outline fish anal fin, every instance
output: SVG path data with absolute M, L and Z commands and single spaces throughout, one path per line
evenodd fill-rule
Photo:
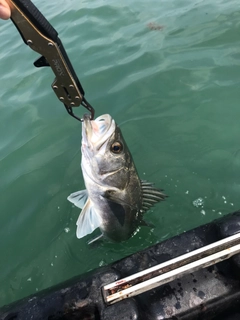
M 95 245 L 95 241 L 96 242 L 103 238 L 103 234 L 100 234 L 100 235 L 96 237 L 91 240 L 88 241 L 89 246 L 90 245 L 94 243 Z

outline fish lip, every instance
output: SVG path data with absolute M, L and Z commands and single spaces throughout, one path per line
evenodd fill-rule
M 85 132 L 86 137 L 90 137 L 92 135 L 92 131 L 91 118 L 89 114 L 84 114 L 83 119 L 83 135 Z
M 82 135 L 85 146 L 86 145 L 97 150 L 106 142 L 113 131 L 111 128 L 115 128 L 115 122 L 110 115 L 106 114 L 98 117 L 94 120 L 91 120 L 90 114 L 86 114 L 83 116 Z M 99 139 L 95 137 L 93 141 L 93 139 L 96 122 L 99 123 L 99 121 L 104 121 L 106 125 L 104 131 L 100 134 Z M 110 133 L 109 130 L 111 130 L 112 131 Z
M 84 114 L 83 117 L 83 122 L 87 121 L 91 121 L 91 115 L 89 114 Z

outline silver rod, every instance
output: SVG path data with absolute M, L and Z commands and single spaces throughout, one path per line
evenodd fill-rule
M 110 284 L 103 287 L 103 295 L 106 303 L 112 304 L 118 301 L 147 291 L 178 278 L 182 275 L 215 264 L 232 256 L 240 252 L 240 233 L 237 234 L 198 249 L 150 268 Z

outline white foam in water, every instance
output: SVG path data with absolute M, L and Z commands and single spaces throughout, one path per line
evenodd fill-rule
M 67 234 L 70 230 L 70 228 L 64 228 L 64 230 Z
M 99 267 L 101 267 L 105 265 L 107 264 L 103 261 L 105 260 L 101 260 L 99 263 Z
M 202 197 L 201 199 L 199 196 L 199 198 L 193 201 L 193 205 L 196 207 L 202 207 L 204 205 L 204 201 Z

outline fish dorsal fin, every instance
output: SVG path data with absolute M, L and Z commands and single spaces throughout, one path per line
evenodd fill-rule
M 145 212 L 151 208 L 155 203 L 165 200 L 165 199 L 167 196 L 163 193 L 162 192 L 163 190 L 155 188 L 153 184 L 147 181 L 143 180 L 141 180 L 142 198 L 142 211 Z
M 80 208 L 81 209 L 83 208 L 86 202 L 88 197 L 88 193 L 86 189 L 84 190 L 78 191 L 69 195 L 67 199 L 69 201 L 75 205 L 75 206 Z
M 76 224 L 77 224 L 77 230 L 76 232 L 77 238 L 81 238 L 91 233 L 102 224 L 101 218 L 100 217 L 95 210 L 93 205 L 89 197 L 83 208 L 80 214 Z

